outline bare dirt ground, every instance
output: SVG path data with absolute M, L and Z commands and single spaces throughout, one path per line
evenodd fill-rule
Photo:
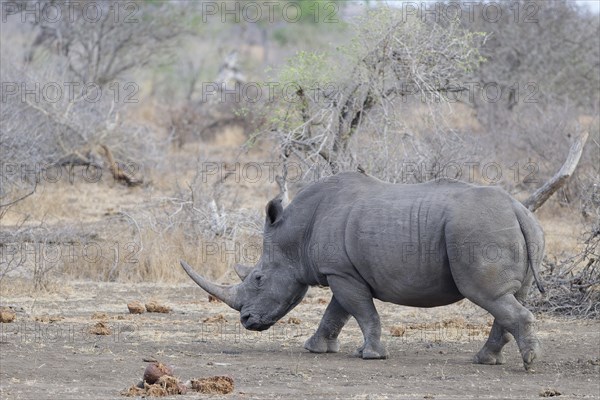
M 1 306 L 12 305 L 18 310 L 16 322 L 0 325 L 0 399 L 126 399 L 120 393 L 140 381 L 146 366 L 144 358 L 152 357 L 175 367 L 175 374 L 183 380 L 218 375 L 230 375 L 235 381 L 235 391 L 225 398 L 256 399 L 469 399 L 530 399 L 559 392 L 561 398 L 600 398 L 600 321 L 560 319 L 543 315 L 538 316 L 538 333 L 545 351 L 534 373 L 525 372 L 516 346 L 513 341 L 505 348 L 506 364 L 501 366 L 474 365 L 471 360 L 487 338 L 491 321 L 488 313 L 466 301 L 436 309 L 418 309 L 382 303 L 377 304 L 383 324 L 383 340 L 391 354 L 388 360 L 365 361 L 351 356 L 363 340 L 356 322 L 351 320 L 341 334 L 341 351 L 336 354 L 312 354 L 303 349 L 303 343 L 314 332 L 330 298 L 329 289 L 312 288 L 301 304 L 270 330 L 258 333 L 244 330 L 239 323 L 239 314 L 221 303 L 208 303 L 207 294 L 192 283 L 174 283 L 185 275 L 175 263 L 178 258 L 184 257 L 175 237 L 166 236 L 162 240 L 173 246 L 171 250 L 156 249 L 157 241 L 148 239 L 128 283 L 100 283 L 102 263 L 75 264 L 51 278 L 50 291 L 33 291 L 19 286 L 17 280 L 4 280 L 0 293 Z M 166 189 L 127 189 L 109 181 L 92 184 L 75 180 L 75 184 L 44 185 L 37 193 L 16 206 L 3 222 L 7 228 L 26 217 L 36 221 L 45 220 L 51 231 L 70 225 L 70 234 L 76 236 L 81 232 L 97 235 L 89 239 L 112 251 L 110 240 L 130 240 L 132 228 L 126 229 L 113 218 L 119 211 L 145 221 L 140 211 L 156 203 L 155 198 L 170 192 Z M 576 250 L 581 229 L 573 216 L 547 208 L 538 214 L 545 229 L 548 253 L 559 256 Z M 248 209 L 261 209 L 277 190 L 275 183 L 256 185 L 233 182 L 235 197 Z M 170 314 L 129 314 L 126 304 L 134 300 L 147 301 L 154 300 L 173 308 Z M 102 320 L 112 331 L 106 336 L 91 334 L 88 330 Z M 189 399 L 223 397 L 190 393 L 170 398 Z M 192 171 L 180 181 L 184 188 L 194 170 L 183 165 L 173 171 Z M 155 185 L 166 186 L 177 181 L 174 177 L 164 177 Z M 90 282 L 73 281 L 73 276 L 90 277 Z M 153 284 L 138 281 L 163 281 L 163 275 L 171 283 Z M 16 273 L 30 280 L 28 269 Z M 212 269 L 212 277 L 222 276 L 220 269 Z M 104 319 L 93 319 L 94 313 L 105 313 Z M 235 279 L 227 274 L 222 281 Z
M 238 322 L 239 315 L 221 303 L 209 303 L 205 293 L 192 284 L 172 285 L 101 283 L 70 283 L 53 293 L 35 298 L 15 295 L 3 299 L 6 304 L 21 307 L 14 323 L 0 325 L 0 399 L 125 399 L 119 393 L 140 381 L 146 364 L 141 359 L 151 356 L 175 367 L 175 374 L 183 380 L 216 375 L 229 375 L 235 380 L 235 391 L 226 398 L 255 399 L 290 398 L 349 399 L 395 399 L 540 398 L 541 394 L 561 393 L 560 398 L 600 398 L 600 321 L 568 320 L 538 316 L 538 332 L 545 352 L 534 373 L 525 373 L 514 340 L 505 348 L 506 364 L 499 367 L 471 364 L 472 355 L 483 345 L 491 320 L 486 312 L 466 301 L 436 309 L 418 309 L 378 303 L 383 325 L 383 337 L 390 353 L 388 360 L 366 361 L 350 356 L 361 343 L 360 329 L 353 320 L 346 326 L 340 337 L 342 348 L 338 354 L 310 354 L 301 345 L 314 331 L 330 297 L 328 289 L 312 288 L 302 303 L 278 324 L 264 332 L 245 331 Z M 125 303 L 135 300 L 146 302 L 153 299 L 170 306 L 170 314 L 129 314 Z M 106 336 L 90 334 L 87 330 L 97 323 L 93 313 L 105 313 L 104 320 L 112 332 Z M 172 397 L 183 399 L 217 397 L 195 393 Z M 391 336 L 392 327 L 400 336 Z

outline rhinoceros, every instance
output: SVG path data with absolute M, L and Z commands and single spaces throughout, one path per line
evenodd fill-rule
M 365 359 L 381 359 L 389 356 L 381 340 L 381 324 L 373 299 L 413 307 L 436 307 L 450 304 L 466 298 L 491 313 L 494 320 L 488 340 L 474 358 L 474 362 L 484 364 L 503 364 L 502 348 L 514 337 L 518 344 L 527 371 L 542 351 L 534 330 L 534 315 L 522 304 L 534 279 L 540 291 L 544 292 L 536 271 L 542 259 L 544 247 L 543 231 L 532 213 L 501 188 L 477 186 L 462 182 L 444 179 L 418 184 L 390 184 L 360 172 L 346 172 L 322 179 L 304 187 L 286 208 L 279 196 L 267 203 L 262 254 L 255 267 L 235 266 L 242 283 L 229 286 L 215 284 L 196 273 L 186 262 L 180 261 L 184 270 L 203 289 L 240 312 L 241 322 L 246 329 L 259 331 L 267 329 L 300 303 L 310 286 L 328 286 L 332 292 L 332 298 L 316 331 L 303 346 L 313 353 L 339 352 L 338 336 L 351 315 L 357 320 L 365 340 L 354 354 Z

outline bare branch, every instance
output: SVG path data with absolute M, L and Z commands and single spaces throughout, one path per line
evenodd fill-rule
M 533 212 L 546 202 L 546 200 L 560 188 L 574 172 L 578 164 L 588 137 L 588 132 L 584 132 L 580 137 L 576 139 L 571 147 L 567 158 L 561 168 L 553 177 L 537 190 L 527 199 L 523 203 L 529 210 Z

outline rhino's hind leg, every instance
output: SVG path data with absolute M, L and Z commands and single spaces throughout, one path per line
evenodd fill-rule
M 521 304 L 513 294 L 505 294 L 492 302 L 491 304 L 479 304 L 486 309 L 496 318 L 495 322 L 512 334 L 516 340 L 523 359 L 524 366 L 526 370 L 531 370 L 534 360 L 540 355 L 541 351 L 540 344 L 534 331 L 534 327 L 535 319 L 532 313 Z M 503 339 L 506 336 L 502 335 Z
M 328 278 L 329 284 L 336 298 L 338 303 L 356 319 L 360 327 L 364 337 L 364 344 L 359 349 L 357 354 L 364 359 L 383 359 L 388 358 L 388 353 L 384 346 L 380 343 L 381 333 L 381 328 L 380 319 L 374 304 L 372 295 L 365 283 L 352 277 L 343 277 L 333 276 Z
M 501 325 L 495 319 L 488 339 L 482 349 L 475 355 L 474 360 L 475 363 L 492 365 L 497 365 L 504 364 L 504 358 L 502 354 L 502 348 L 511 340 L 511 336 L 509 332 L 500 326 Z
M 338 336 L 351 315 L 339 304 L 334 295 L 328 306 L 316 332 L 304 343 L 304 348 L 314 353 L 335 353 L 339 351 L 339 345 Z
M 502 350 L 505 345 L 510 342 L 512 336 L 509 331 L 500 325 L 497 319 L 495 319 L 488 339 L 482 349 L 475 355 L 474 360 L 475 363 L 492 365 L 497 365 L 504 364 L 504 357 L 502 353 Z M 532 276 L 525 280 L 523 285 L 515 295 L 515 298 L 522 304 L 528 293 L 532 283 Z

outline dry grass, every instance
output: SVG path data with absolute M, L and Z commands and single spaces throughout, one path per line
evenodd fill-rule
M 235 263 L 254 264 L 257 254 L 248 255 L 245 250 L 260 248 L 262 241 L 260 234 L 262 211 L 267 201 L 277 193 L 277 185 L 264 177 L 256 183 L 229 178 L 222 182 L 219 175 L 209 176 L 205 182 L 199 173 L 203 162 L 234 163 L 277 161 L 272 151 L 274 144 L 263 138 L 249 151 L 239 150 L 246 138 L 242 130 L 230 126 L 209 142 L 190 142 L 181 147 L 169 146 L 163 160 L 148 171 L 149 186 L 138 188 L 126 188 L 114 182 L 109 174 L 104 174 L 101 181 L 92 183 L 83 180 L 83 170 L 75 170 L 72 185 L 63 169 L 63 178 L 57 183 L 41 182 L 36 193 L 11 208 L 2 218 L 2 226 L 11 227 L 24 221 L 27 226 L 40 226 L 38 235 L 23 241 L 43 240 L 46 232 L 52 232 L 63 253 L 55 268 L 47 270 L 44 288 L 53 292 L 52 282 L 55 277 L 127 282 L 188 282 L 188 278 L 178 265 L 178 259 L 184 259 L 210 278 L 225 283 L 237 282 L 230 268 Z M 584 221 L 577 206 L 573 204 L 567 206 L 555 197 L 538 211 L 537 215 L 546 233 L 546 253 L 548 259 L 556 262 L 575 256 L 582 248 L 581 234 L 584 230 Z M 482 129 L 470 110 L 460 104 L 444 111 L 444 123 L 454 131 L 478 135 Z M 416 104 L 407 116 L 405 130 L 418 136 L 435 130 L 428 111 Z M 0 297 L 18 293 L 33 293 L 28 278 L 34 269 L 30 261 L 8 283 L 0 284 Z M 225 225 L 216 230 L 210 220 L 209 203 L 214 200 Z M 82 257 L 83 246 L 91 243 L 101 250 L 102 256 L 93 259 Z M 69 255 L 68 250 L 75 240 L 76 258 Z M 143 120 L 147 116 L 143 108 L 137 117 Z M 524 191 L 516 195 L 524 198 L 528 194 Z M 482 177 L 476 174 L 476 181 Z
M 3 219 L 2 223 L 9 225 L 28 217 L 30 225 L 44 220 L 46 226 L 58 231 L 58 237 L 63 239 L 61 244 L 62 258 L 57 272 L 76 279 L 98 279 L 102 280 L 180 282 L 188 279 L 178 265 L 178 260 L 183 259 L 212 278 L 232 280 L 224 277 L 231 271 L 230 266 L 237 262 L 251 264 L 256 261 L 256 257 L 249 257 L 244 251 L 261 245 L 260 235 L 242 233 L 230 238 L 204 234 L 190 220 L 197 217 L 196 212 L 188 209 L 181 219 L 164 217 L 174 214 L 179 204 L 164 200 L 157 200 L 150 189 L 129 189 L 103 182 L 94 184 L 84 182 L 45 184 L 39 192 L 15 206 Z M 581 249 L 580 235 L 583 230 L 581 218 L 575 212 L 550 201 L 537 214 L 546 233 L 546 253 L 551 257 L 571 257 Z M 225 185 L 222 197 L 231 209 L 253 203 L 254 212 L 260 212 L 269 195 L 275 195 L 275 185 L 268 182 L 250 185 L 233 182 Z M 90 257 L 82 259 L 83 245 L 91 243 L 101 249 L 102 258 Z M 79 239 L 80 245 L 75 247 L 77 257 L 70 257 L 68 243 L 72 238 Z M 198 191 L 206 193 L 213 189 L 214 182 L 210 181 Z M 11 282 L 11 288 L 3 287 L 0 291 L 4 292 L 14 287 Z
M 37 275 L 44 275 L 45 290 L 50 290 L 49 283 L 59 275 L 75 279 L 137 282 L 143 281 L 180 282 L 188 279 L 177 263 L 179 259 L 185 259 L 212 278 L 220 278 L 230 271 L 230 265 L 239 261 L 253 263 L 242 252 L 246 243 L 261 243 L 255 232 L 249 235 L 243 228 L 253 221 L 269 199 L 264 194 L 274 190 L 276 185 L 265 191 L 265 185 L 248 185 L 233 181 L 218 185 L 216 176 L 204 183 L 198 176 L 199 163 L 203 160 L 236 162 L 240 145 L 245 139 L 240 131 L 231 129 L 225 132 L 211 144 L 193 143 L 168 156 L 175 164 L 166 169 L 156 166 L 149 187 L 130 189 L 115 183 L 109 175 L 104 175 L 99 182 L 86 182 L 82 169 L 75 169 L 73 183 L 65 176 L 56 183 L 42 181 L 33 195 L 10 208 L 2 218 L 2 226 L 10 229 L 24 222 L 24 227 L 37 227 L 36 235 L 13 238 L 20 258 L 33 245 L 36 249 L 36 258 L 30 255 L 11 277 L 10 285 L 0 284 L 0 294 L 15 292 L 17 276 L 31 277 L 40 266 L 39 259 L 52 259 L 50 263 L 43 264 L 49 271 L 40 271 Z M 214 198 L 218 200 L 219 212 L 225 212 L 227 236 L 220 236 L 204 223 L 212 216 L 204 214 L 207 202 Z M 259 149 L 251 157 L 260 158 L 263 154 Z M 26 280 L 19 284 L 22 289 L 28 290 Z M 48 232 L 52 232 L 51 243 L 47 243 Z

